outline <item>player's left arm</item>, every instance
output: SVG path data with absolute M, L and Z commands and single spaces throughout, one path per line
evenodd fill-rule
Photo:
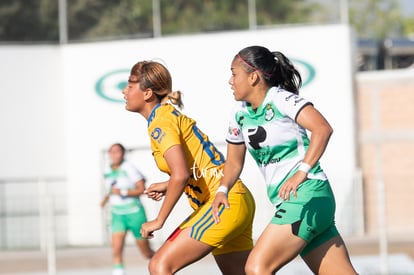
M 128 193 L 128 196 L 139 196 L 143 194 L 144 194 L 145 188 L 145 179 L 141 179 L 135 183 L 135 189 L 130 189 Z
M 310 144 L 302 162 L 303 163 L 311 168 L 317 163 L 323 154 L 326 148 L 333 130 L 329 123 L 325 118 L 314 106 L 310 104 L 303 107 L 303 108 L 296 117 L 296 122 L 307 130 L 311 132 L 310 139 Z M 307 179 L 307 172 L 303 171 L 300 168 L 293 176 L 286 180 L 284 184 L 279 189 L 278 196 L 283 199 L 289 200 L 291 191 L 296 198 L 298 186 Z
M 133 197 L 139 196 L 143 194 L 144 194 L 145 188 L 145 179 L 141 179 L 135 183 L 135 188 L 131 189 L 126 189 L 112 188 L 112 194 L 120 195 L 126 197 L 128 196 Z
M 305 155 L 303 162 L 307 163 L 312 167 L 317 163 L 323 154 L 328 144 L 330 138 L 333 132 L 333 130 L 331 126 L 322 114 L 315 108 L 311 105 L 307 105 L 300 111 L 296 119 L 296 122 L 303 127 L 311 132 L 310 139 L 310 144 L 308 150 Z

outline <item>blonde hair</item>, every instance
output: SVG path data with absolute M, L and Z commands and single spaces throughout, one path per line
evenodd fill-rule
M 142 90 L 148 89 L 152 89 L 155 94 L 161 103 L 164 104 L 169 102 L 175 105 L 181 109 L 184 106 L 182 100 L 182 93 L 179 91 L 172 91 L 172 79 L 170 74 L 167 68 L 163 65 L 157 62 L 153 61 L 141 61 L 132 66 L 130 74 L 136 76 Z

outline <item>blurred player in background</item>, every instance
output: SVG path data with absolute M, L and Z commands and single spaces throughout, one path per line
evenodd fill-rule
M 161 63 L 150 61 L 142 61 L 137 63 L 132 67 L 127 87 L 123 90 L 127 110 L 139 113 L 147 120 L 152 152 L 159 169 L 169 175 L 169 179 L 164 182 L 151 184 L 146 191 L 149 197 L 159 201 L 163 196 L 163 201 L 156 219 L 143 224 L 141 231 L 144 237 L 152 238 L 154 231 L 161 229 L 182 194 L 186 194 L 189 202 L 194 211 L 171 235 L 168 239 L 155 254 L 149 263 L 149 270 L 151 274 L 172 274 L 212 252 L 217 263 L 223 274 L 232 275 L 244 274 L 244 265 L 253 245 L 252 236 L 252 225 L 255 208 L 255 203 L 250 192 L 240 179 L 236 178 L 231 192 L 228 193 L 228 198 L 232 205 L 230 209 L 221 208 L 218 213 L 223 219 L 223 223 L 215 224 L 212 214 L 211 204 L 218 189 L 224 163 L 224 157 L 197 126 L 194 120 L 180 113 L 172 104 L 182 108 L 181 95 L 180 91 L 172 92 L 172 80 L 169 72 Z
M 104 178 L 106 187 L 108 191 L 101 203 L 101 207 L 104 207 L 109 200 L 111 207 L 111 223 L 112 239 L 113 261 L 113 275 L 125 275 L 123 259 L 123 250 L 125 243 L 126 234 L 128 230 L 132 231 L 139 249 L 145 258 L 150 259 L 154 253 L 149 244 L 148 239 L 142 238 L 140 231 L 142 224 L 147 221 L 145 210 L 139 198 L 144 192 L 145 188 L 145 178 L 135 166 L 124 158 L 125 154 L 125 149 L 123 145 L 119 143 L 115 143 L 110 146 L 109 151 L 110 163 L 104 172 Z

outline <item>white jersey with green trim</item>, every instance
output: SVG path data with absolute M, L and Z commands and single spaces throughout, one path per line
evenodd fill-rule
M 265 98 L 261 105 L 255 110 L 247 103 L 243 101 L 238 102 L 232 112 L 229 125 L 228 133 L 226 138 L 227 142 L 237 144 L 244 143 L 264 176 L 267 187 L 267 193 L 270 200 L 273 204 L 278 204 L 280 200 L 277 195 L 279 187 L 295 172 L 302 161 L 309 146 L 309 140 L 306 130 L 295 122 L 297 116 L 303 107 L 312 103 L 305 99 L 295 94 L 277 87 L 272 87 L 267 93 Z M 320 167 L 318 162 L 311 170 L 308 176 L 310 178 L 326 179 L 326 176 Z
M 124 160 L 118 169 L 112 169 L 110 165 L 107 166 L 104 172 L 105 188 L 106 186 L 108 193 L 112 187 L 122 189 L 136 189 L 136 183 L 144 178 L 144 177 L 137 168 L 128 161 Z M 126 205 L 138 200 L 139 202 L 139 197 L 125 197 L 120 195 L 110 194 L 110 204 L 113 206 L 117 206 Z

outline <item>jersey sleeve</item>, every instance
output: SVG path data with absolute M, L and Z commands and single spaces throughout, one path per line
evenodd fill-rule
M 144 176 L 135 166 L 128 162 L 128 177 L 130 178 L 131 182 L 135 183 L 144 179 L 146 178 Z
M 113 184 L 116 183 L 116 179 L 113 178 L 111 172 L 111 170 L 108 165 L 108 167 L 105 167 L 103 175 L 104 185 L 105 191 L 109 191 Z
M 230 114 L 229 123 L 228 129 L 226 137 L 226 141 L 229 143 L 235 144 L 239 144 L 244 143 L 244 138 L 242 132 L 241 126 L 238 122 L 239 116 L 238 114 L 240 110 L 240 103 L 239 103 L 235 105 Z
M 298 115 L 303 108 L 304 107 L 308 105 L 313 105 L 313 104 L 304 98 L 300 96 L 290 92 L 284 90 L 280 90 L 276 95 L 276 102 L 278 110 L 283 114 L 289 117 L 295 121 Z
M 150 134 L 152 141 L 156 146 L 162 155 L 171 147 L 175 145 L 180 144 L 180 131 L 177 124 L 177 121 L 159 119 L 156 124 L 157 126 L 152 129 Z

